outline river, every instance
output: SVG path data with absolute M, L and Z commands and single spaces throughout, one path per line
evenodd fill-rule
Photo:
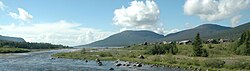
M 68 52 L 78 50 L 76 49 L 64 49 L 60 50 L 56 50 L 42 51 L 37 52 L 21 53 L 2 54 L 0 54 L 0 71 L 111 71 L 108 69 L 112 68 L 116 71 L 184 71 L 180 69 L 161 67 L 150 67 L 150 65 L 144 65 L 141 67 L 127 67 L 123 66 L 119 67 L 115 66 L 115 65 L 114 61 L 102 61 L 103 65 L 102 66 L 98 66 L 98 64 L 94 61 L 90 61 L 86 63 L 86 62 L 82 60 L 68 59 L 61 58 L 51 59 L 52 58 L 51 55 L 55 53 L 62 52 Z

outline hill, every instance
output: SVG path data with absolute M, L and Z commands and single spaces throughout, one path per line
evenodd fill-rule
M 153 32 L 151 31 L 142 30 L 140 31 L 134 31 L 128 30 L 130 31 L 125 31 L 112 35 L 105 39 L 91 43 L 86 45 L 78 46 L 79 47 L 88 46 L 95 47 L 99 47 L 114 46 L 114 47 L 117 46 L 125 46 L 129 45 L 142 43 L 145 42 L 153 42 L 158 40 L 164 38 L 164 36 Z
M 185 30 L 175 33 L 170 34 L 165 36 L 149 31 L 144 30 L 140 31 L 123 31 L 123 32 L 112 35 L 109 37 L 105 39 L 91 43 L 90 44 L 77 46 L 78 47 L 100 47 L 119 46 L 125 46 L 130 45 L 137 44 L 145 42 L 149 42 L 166 41 L 176 41 L 189 40 L 193 40 L 195 35 L 198 33 L 200 33 L 200 37 L 205 40 L 208 39 L 217 39 L 221 38 L 226 39 L 234 39 L 232 40 L 238 39 L 241 34 L 242 33 L 247 30 L 250 30 L 250 22 L 249 22 L 242 25 L 235 27 L 227 27 L 214 24 L 204 24 L 194 28 Z
M 23 38 L 15 37 L 4 36 L 0 35 L 0 40 L 8 41 L 21 42 L 25 42 L 25 40 Z
M 218 25 L 212 24 L 204 24 L 199 26 L 195 28 L 186 30 L 171 34 L 168 35 L 163 39 L 160 41 L 164 40 L 168 41 L 172 41 L 189 40 L 193 40 L 193 38 L 196 34 L 197 33 L 199 32 L 202 39 L 212 39 L 210 38 L 217 39 L 221 38 L 228 39 L 236 39 L 240 37 L 238 36 L 242 35 L 240 34 L 247 30 L 250 30 L 250 23 L 246 23 L 244 24 L 233 28 L 229 27 L 226 27 Z

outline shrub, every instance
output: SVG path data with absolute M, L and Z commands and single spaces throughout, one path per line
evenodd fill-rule
M 148 48 L 145 53 L 148 54 L 153 54 L 151 55 L 160 54 L 170 53 L 173 54 L 177 54 L 178 50 L 178 48 L 177 48 L 175 43 L 171 44 L 156 44 Z
M 210 44 L 208 44 L 208 48 L 210 49 L 215 48 Z
M 178 49 L 176 45 L 176 42 L 172 43 L 169 47 L 170 49 L 170 53 L 174 55 L 178 53 Z
M 109 52 L 100 52 L 99 55 L 101 57 L 109 57 L 113 55 Z
M 86 49 L 84 48 L 82 48 L 80 52 L 82 53 L 80 54 L 85 54 L 86 53 Z
M 204 57 L 208 57 L 209 54 L 208 53 L 206 49 L 202 49 L 202 53 L 201 56 Z

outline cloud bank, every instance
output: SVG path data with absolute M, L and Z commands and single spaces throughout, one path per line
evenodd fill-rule
M 4 2 L 0 1 L 0 9 L 3 10 L 4 10 L 5 6 L 6 7 L 3 3 Z
M 12 18 L 17 19 L 24 21 L 28 21 L 32 20 L 33 16 L 28 13 L 28 12 L 21 8 L 18 8 L 18 10 L 19 14 L 11 12 L 9 14 Z
M 160 11 L 156 3 L 152 0 L 146 0 L 146 2 L 134 0 L 134 1 L 131 2 L 130 6 L 126 7 L 122 6 L 122 8 L 118 9 L 117 8 L 114 12 L 114 16 L 115 15 L 113 19 L 115 25 L 118 25 L 122 27 L 121 31 L 122 30 L 126 30 L 130 29 L 135 30 L 150 30 L 155 32 L 160 33 L 164 30 L 163 29 L 160 25 L 157 24 L 159 20 Z
M 237 15 L 239 16 L 235 16 L 231 19 L 231 23 L 232 27 L 234 27 L 238 26 L 239 23 L 241 18 L 242 18 L 242 15 Z
M 25 39 L 26 41 L 31 42 L 43 42 L 56 44 L 71 45 L 69 46 L 81 45 L 93 42 L 98 40 L 103 39 L 107 37 L 112 33 L 110 32 L 104 32 L 96 29 L 81 27 L 81 25 L 76 23 L 73 23 L 62 20 L 62 21 L 55 22 L 51 23 L 42 23 L 27 25 L 28 24 L 22 25 L 17 25 L 13 23 L 14 24 L 8 25 L 0 25 L 1 31 L 0 29 L 0 34 L 6 36 L 10 36 L 21 37 Z
M 222 20 L 229 19 L 231 18 L 239 15 L 241 11 L 245 10 L 249 10 L 250 8 L 250 0 L 186 0 L 184 7 L 184 13 L 187 15 L 191 15 L 198 16 L 202 19 L 208 21 L 218 21 Z

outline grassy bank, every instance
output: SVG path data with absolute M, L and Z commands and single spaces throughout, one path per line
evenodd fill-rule
M 19 53 L 30 52 L 30 50 L 21 48 L 8 48 L 0 47 L 0 53 Z
M 117 60 L 117 59 L 125 61 L 137 62 L 141 62 L 147 64 L 155 64 L 170 67 L 179 67 L 187 69 L 192 69 L 199 68 L 203 70 L 208 70 L 206 69 L 212 70 L 233 71 L 239 71 L 250 70 L 250 56 L 247 56 L 237 55 L 231 52 L 230 49 L 231 43 L 224 43 L 222 44 L 203 44 L 204 48 L 208 50 L 209 56 L 207 57 L 195 57 L 191 56 L 192 49 L 192 45 L 177 45 L 178 51 L 176 55 L 168 54 L 170 53 L 162 54 L 158 54 L 154 55 L 145 53 L 151 45 L 136 45 L 128 47 L 123 48 L 103 49 L 97 52 L 87 52 L 91 50 L 91 49 L 85 49 L 80 51 L 71 52 L 54 54 L 53 56 L 56 57 L 63 58 L 84 59 L 88 59 L 93 60 L 97 58 L 101 60 Z M 145 58 L 146 59 L 141 59 L 137 57 L 142 54 Z M 96 49 L 92 49 L 93 50 L 98 50 Z

